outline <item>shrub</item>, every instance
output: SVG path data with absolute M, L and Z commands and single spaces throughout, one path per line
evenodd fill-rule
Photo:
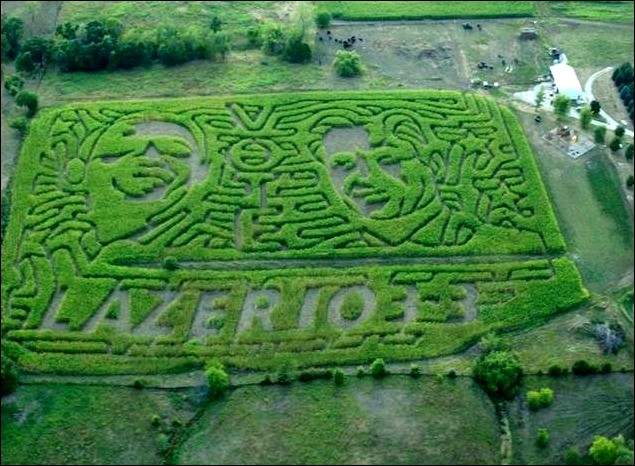
M 322 12 L 317 14 L 316 19 L 316 24 L 318 28 L 326 28 L 330 25 L 331 21 L 332 18 L 330 13 L 326 12 Z
M 595 436 L 592 444 L 589 449 L 589 454 L 595 463 L 599 465 L 610 465 L 615 463 L 618 455 L 618 446 L 611 440 L 602 436 Z
M 349 51 L 339 50 L 336 54 L 333 64 L 338 75 L 342 77 L 353 77 L 363 73 L 363 68 L 360 56 L 354 51 Z
M 599 370 L 600 373 L 606 374 L 611 373 L 612 369 L 612 367 L 611 363 L 607 362 L 603 364 L 602 365 Z
M 1 355 L 1 377 L 0 381 L 1 389 L 1 395 L 4 396 L 13 392 L 17 388 L 18 384 L 18 374 L 17 367 L 13 359 L 7 356 L 6 357 L 3 351 Z
M 378 379 L 384 377 L 388 374 L 384 360 L 381 358 L 377 358 L 379 359 L 375 359 L 371 365 L 370 372 L 373 377 Z
M 151 418 L 151 425 L 155 427 L 159 426 L 161 420 L 160 415 L 156 414 L 153 414 Z
M 133 387 L 138 390 L 143 389 L 145 385 L 144 381 L 140 379 L 135 379 L 133 383 Z
M 568 96 L 562 94 L 558 94 L 553 101 L 553 105 L 554 113 L 556 114 L 557 118 L 561 120 L 565 118 L 568 114 L 569 110 L 571 107 L 571 101 Z
M 283 58 L 290 63 L 305 63 L 311 60 L 312 54 L 310 46 L 305 42 L 303 40 L 302 36 L 296 35 L 290 37 L 286 44 L 283 54 Z
M 285 362 L 279 369 L 277 375 L 277 382 L 282 385 L 290 384 L 293 380 L 294 371 L 290 365 Z
M 540 393 L 537 391 L 532 391 L 534 390 L 527 392 L 526 396 L 529 409 L 533 411 L 537 411 L 540 407 L 541 406 L 540 399 Z
M 23 138 L 26 134 L 28 130 L 28 120 L 24 117 L 20 117 L 13 119 L 9 124 L 10 127 L 18 131 L 21 137 Z
M 226 372 L 221 364 L 213 364 L 206 369 L 205 373 L 208 385 L 210 395 L 213 399 L 219 397 L 229 388 L 229 376 Z
M 411 364 L 410 369 L 410 375 L 415 378 L 419 377 L 421 374 L 422 373 L 421 368 L 419 365 L 415 364 Z
M 344 372 L 339 368 L 338 368 L 333 371 L 333 376 L 334 382 L 336 386 L 342 386 L 344 383 Z
M 514 393 L 522 377 L 523 373 L 517 356 L 513 353 L 505 351 L 494 351 L 478 357 L 473 368 L 473 375 L 476 381 L 481 384 L 485 391 L 493 398 L 510 398 Z
M 562 367 L 558 365 L 551 365 L 548 370 L 548 374 L 552 376 L 558 376 L 565 375 L 568 373 L 568 369 L 566 367 Z
M 481 350 L 485 353 L 489 353 L 495 351 L 508 351 L 510 348 L 508 344 L 503 341 L 503 339 L 492 332 L 490 332 L 482 337 L 479 342 L 479 346 Z
M 593 113 L 590 107 L 586 106 L 582 109 L 582 110 L 580 114 L 580 119 L 581 127 L 584 129 L 588 129 L 590 126 L 592 120 L 593 114 Z
M 607 128 L 604 126 L 597 126 L 594 130 L 594 138 L 595 142 L 599 144 L 603 144 L 605 141 L 605 137 L 607 132 Z
M 601 109 L 601 105 L 598 101 L 594 100 L 590 102 L 590 108 L 591 110 L 594 115 L 598 115 Z
M 539 394 L 540 407 L 546 407 L 550 406 L 553 402 L 553 399 L 554 393 L 552 389 L 545 387 L 540 389 Z
M 633 189 L 633 187 L 635 183 L 634 177 L 631 173 L 627 178 L 626 185 L 628 188 Z
M 537 445 L 542 448 L 546 447 L 549 443 L 550 439 L 550 435 L 549 432 L 547 428 L 539 428 L 537 433 L 536 442 Z
M 632 144 L 630 144 L 626 147 L 625 152 L 625 158 L 630 161 L 633 160 L 634 154 L 634 145 Z
M 14 97 L 23 89 L 24 81 L 19 75 L 13 75 L 6 78 L 4 83 L 4 87 L 11 96 Z
M 255 303 L 257 309 L 264 309 L 268 307 L 269 305 L 269 300 L 266 296 L 262 295 L 257 296 Z
M 590 364 L 585 360 L 578 360 L 573 363 L 571 371 L 576 375 L 584 375 L 593 374 L 597 373 L 597 369 L 594 365 Z
M 618 151 L 620 149 L 621 143 L 621 139 L 617 137 L 613 138 L 615 139 L 612 139 L 609 145 L 610 150 L 614 152 Z
M 614 131 L 615 136 L 619 138 L 623 137 L 625 133 L 625 129 L 623 126 L 619 125 L 618 125 Z
M 272 383 L 271 375 L 268 373 L 264 375 L 262 380 L 258 383 L 261 385 L 265 386 L 272 385 L 273 381 Z
M 570 465 L 576 465 L 580 464 L 581 460 L 581 455 L 577 447 L 573 446 L 571 446 L 566 450 L 564 460 L 565 464 Z
M 321 379 L 331 379 L 334 375 L 333 371 L 326 369 L 306 369 L 301 371 L 298 375 L 298 380 L 303 382 L 307 382 L 312 380 Z
M 452 369 L 448 372 L 447 377 L 451 379 L 457 378 L 458 374 L 457 373 L 454 369 Z
M 157 443 L 157 447 L 160 453 L 165 453 L 169 448 L 170 443 L 169 441 L 169 437 L 164 433 L 159 433 L 156 439 Z
M 356 376 L 358 377 L 362 377 L 367 374 L 366 373 L 365 369 L 363 366 L 359 366 L 357 367 Z
M 175 270 L 179 268 L 178 262 L 176 258 L 172 256 L 168 256 L 164 258 L 163 263 L 163 267 L 167 270 Z
M 27 117 L 29 118 L 33 117 L 36 113 L 38 109 L 38 99 L 37 95 L 30 91 L 22 90 L 16 96 L 15 102 L 19 106 L 27 106 Z

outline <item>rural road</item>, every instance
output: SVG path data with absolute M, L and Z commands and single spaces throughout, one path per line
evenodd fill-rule
M 588 101 L 590 102 L 595 99 L 592 92 L 593 83 L 595 82 L 596 78 L 603 74 L 611 72 L 613 69 L 613 67 L 607 67 L 591 75 L 586 82 L 584 86 L 584 92 L 586 95 Z M 605 119 L 607 123 L 604 123 L 596 121 L 592 121 L 592 124 L 604 126 L 611 130 L 613 130 L 617 127 L 619 123 L 609 116 L 605 111 L 601 109 L 599 113 Z M 632 138 L 634 134 L 633 131 L 626 129 L 624 133 Z

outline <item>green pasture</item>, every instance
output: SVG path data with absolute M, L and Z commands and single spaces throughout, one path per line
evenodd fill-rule
M 327 11 L 336 19 L 356 21 L 371 20 L 441 19 L 452 18 L 481 18 L 504 17 L 522 17 L 535 15 L 535 7 L 531 1 L 513 1 L 500 3 L 483 1 L 458 1 L 454 2 L 432 1 L 403 1 L 387 2 L 365 1 L 334 1 L 332 2 L 318 2 L 318 11 Z
M 626 23 L 633 23 L 634 15 L 634 7 L 632 2 L 624 1 L 548 1 L 550 13 L 555 16 L 561 16 L 593 21 L 615 22 Z

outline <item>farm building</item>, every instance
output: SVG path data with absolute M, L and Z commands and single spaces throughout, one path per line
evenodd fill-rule
M 575 72 L 574 68 L 566 63 L 559 63 L 550 67 L 550 71 L 553 77 L 557 91 L 567 96 L 572 100 L 577 101 L 583 99 L 583 92 L 579 81 Z

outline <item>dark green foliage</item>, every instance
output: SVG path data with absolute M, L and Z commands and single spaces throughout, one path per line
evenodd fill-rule
M 589 453 L 595 464 L 602 465 L 611 465 L 615 463 L 618 455 L 618 447 L 614 441 L 603 436 L 595 436 L 592 444 L 589 449 Z
M 223 23 L 221 19 L 219 17 L 215 16 L 211 19 L 210 25 L 210 29 L 215 33 L 219 32 L 222 28 Z
M 77 32 L 79 29 L 80 25 L 69 22 L 62 23 L 64 24 L 59 24 L 56 28 L 55 35 L 67 40 L 73 40 L 77 38 Z
M 630 174 L 627 179 L 626 184 L 627 187 L 631 189 L 633 189 L 633 184 L 634 186 L 635 182 L 634 178 L 632 174 Z
M 149 64 L 151 60 L 151 52 L 150 48 L 145 42 L 140 39 L 134 38 L 122 39 L 118 44 L 111 58 L 110 66 L 115 68 L 128 69 L 141 65 Z
M 30 58 L 36 70 L 44 70 L 53 58 L 54 48 L 54 44 L 52 40 L 46 39 L 39 37 L 35 37 L 29 39 L 23 43 L 20 54 L 16 59 L 16 70 L 21 71 L 18 67 L 21 54 L 30 53 Z
M 541 408 L 547 407 L 551 405 L 553 401 L 553 390 L 546 388 L 541 388 L 540 390 L 536 391 L 533 390 L 528 392 L 526 397 L 528 406 L 530 410 L 535 411 Z
M 12 16 L 8 17 L 3 14 L 2 17 L 2 25 L 1 29 L 3 38 L 2 43 L 3 47 L 2 52 L 2 59 L 14 60 L 20 52 L 20 42 L 22 38 L 24 28 L 22 19 Z
M 628 145 L 625 150 L 625 157 L 628 161 L 632 161 L 634 156 L 634 146 L 632 143 Z
M 568 372 L 568 368 L 557 365 L 551 365 L 548 370 L 548 374 L 551 376 L 559 376 L 566 375 Z
M 548 445 L 550 440 L 550 436 L 549 432 L 547 428 L 539 428 L 537 434 L 536 439 L 536 443 L 539 447 L 543 448 L 547 446 Z
M 612 367 L 611 363 L 607 362 L 605 363 L 603 363 L 599 370 L 599 373 L 606 374 L 611 373 L 612 371 Z
M 513 353 L 505 351 L 494 351 L 478 357 L 473 368 L 473 375 L 476 381 L 480 383 L 488 394 L 494 398 L 510 399 L 515 393 L 516 389 L 522 378 L 523 372 L 517 356 Z
M 287 363 L 283 363 L 279 369 L 277 373 L 277 383 L 283 385 L 287 385 L 291 383 L 294 379 L 295 375 L 295 371 L 291 365 Z
M 16 364 L 14 360 L 7 355 L 2 350 L 1 361 L 1 377 L 0 381 L 1 389 L 2 396 L 12 393 L 17 387 L 18 383 L 18 372 Z
M 377 379 L 384 377 L 389 374 L 384 361 L 381 357 L 377 359 L 375 359 L 371 365 L 370 370 L 372 376 Z
M 21 138 L 22 138 L 27 134 L 28 128 L 28 122 L 27 118 L 23 117 L 20 117 L 13 119 L 9 124 L 10 127 L 18 131 Z
M 344 383 L 345 374 L 344 373 L 340 368 L 336 368 L 333 372 L 333 376 L 334 384 L 337 386 L 342 386 Z
M 290 37 L 286 44 L 283 54 L 283 58 L 290 63 L 305 63 L 311 60 L 312 53 L 309 45 L 304 41 L 302 36 L 295 35 Z
M 554 111 L 558 119 L 563 119 L 567 116 L 569 111 L 571 107 L 571 101 L 568 96 L 563 94 L 559 94 L 553 99 L 553 103 L 552 103 Z
M 358 378 L 366 375 L 366 371 L 364 367 L 362 366 L 358 366 L 356 371 L 356 375 Z
M 143 389 L 145 385 L 144 381 L 140 379 L 135 379 L 133 383 L 133 387 L 138 390 Z
M 175 270 L 179 268 L 179 266 L 178 262 L 176 258 L 172 256 L 169 256 L 164 258 L 163 263 L 163 267 L 167 270 L 171 270 L 171 271 Z
M 222 365 L 216 363 L 211 365 L 206 369 L 205 373 L 208 385 L 210 396 L 213 398 L 219 398 L 229 387 L 229 376 Z
M 453 379 L 457 378 L 458 376 L 457 372 L 453 369 L 452 368 L 449 372 L 448 370 L 447 376 L 448 378 Z
M 151 418 L 151 424 L 152 426 L 157 427 L 160 425 L 161 419 L 160 415 L 158 414 L 153 414 Z
M 579 450 L 576 446 L 572 446 L 567 449 L 565 453 L 564 460 L 565 464 L 570 465 L 577 465 L 581 464 L 581 454 Z
M 609 145 L 610 150 L 614 152 L 618 151 L 619 150 L 621 145 L 622 145 L 621 139 L 617 137 L 613 138 L 615 139 L 612 139 Z
M 265 53 L 269 55 L 276 55 L 281 53 L 284 49 L 286 36 L 283 31 L 281 26 L 279 24 L 271 22 L 265 22 L 262 29 L 262 46 Z
M 321 12 L 316 15 L 316 23 L 317 27 L 323 29 L 323 28 L 327 28 L 330 24 L 332 18 L 330 13 L 326 12 Z
M 334 371 L 327 369 L 321 369 L 311 368 L 309 369 L 305 369 L 299 372 L 298 377 L 298 381 L 306 382 L 314 380 L 325 379 L 329 379 L 334 377 Z
M 415 364 L 411 364 L 410 369 L 410 375 L 415 378 L 419 377 L 421 374 L 422 373 L 421 368 L 419 365 Z
M 37 68 L 35 63 L 30 52 L 26 52 L 19 54 L 15 61 L 15 70 L 27 76 L 30 76 L 34 74 Z
M 596 100 L 594 100 L 590 102 L 590 106 L 591 110 L 594 115 L 598 115 L 601 109 L 601 104 Z
M 38 109 L 38 98 L 36 94 L 29 91 L 23 90 L 18 93 L 16 97 L 15 101 L 18 106 L 23 106 L 27 107 L 27 118 L 33 117 L 36 113 Z
M 624 136 L 625 132 L 625 128 L 623 126 L 619 125 L 615 128 L 614 133 L 616 137 L 616 138 L 620 138 Z
M 268 373 L 264 375 L 261 381 L 259 381 L 259 384 L 265 386 L 272 385 L 273 383 L 271 376 L 269 373 Z
M 607 132 L 607 128 L 604 126 L 596 126 L 594 130 L 594 139 L 596 143 L 601 144 L 605 142 L 605 137 Z
M 333 65 L 338 75 L 344 77 L 352 77 L 357 76 L 363 73 L 363 68 L 360 56 L 354 51 L 347 51 L 339 50 L 336 54 Z
M 10 95 L 14 97 L 21 91 L 24 85 L 24 80 L 18 75 L 12 75 L 6 78 L 5 77 L 4 86 L 5 88 Z
M 585 360 L 578 360 L 573 363 L 571 370 L 573 374 L 578 375 L 584 375 L 595 374 L 599 371 L 597 367 L 589 363 Z

